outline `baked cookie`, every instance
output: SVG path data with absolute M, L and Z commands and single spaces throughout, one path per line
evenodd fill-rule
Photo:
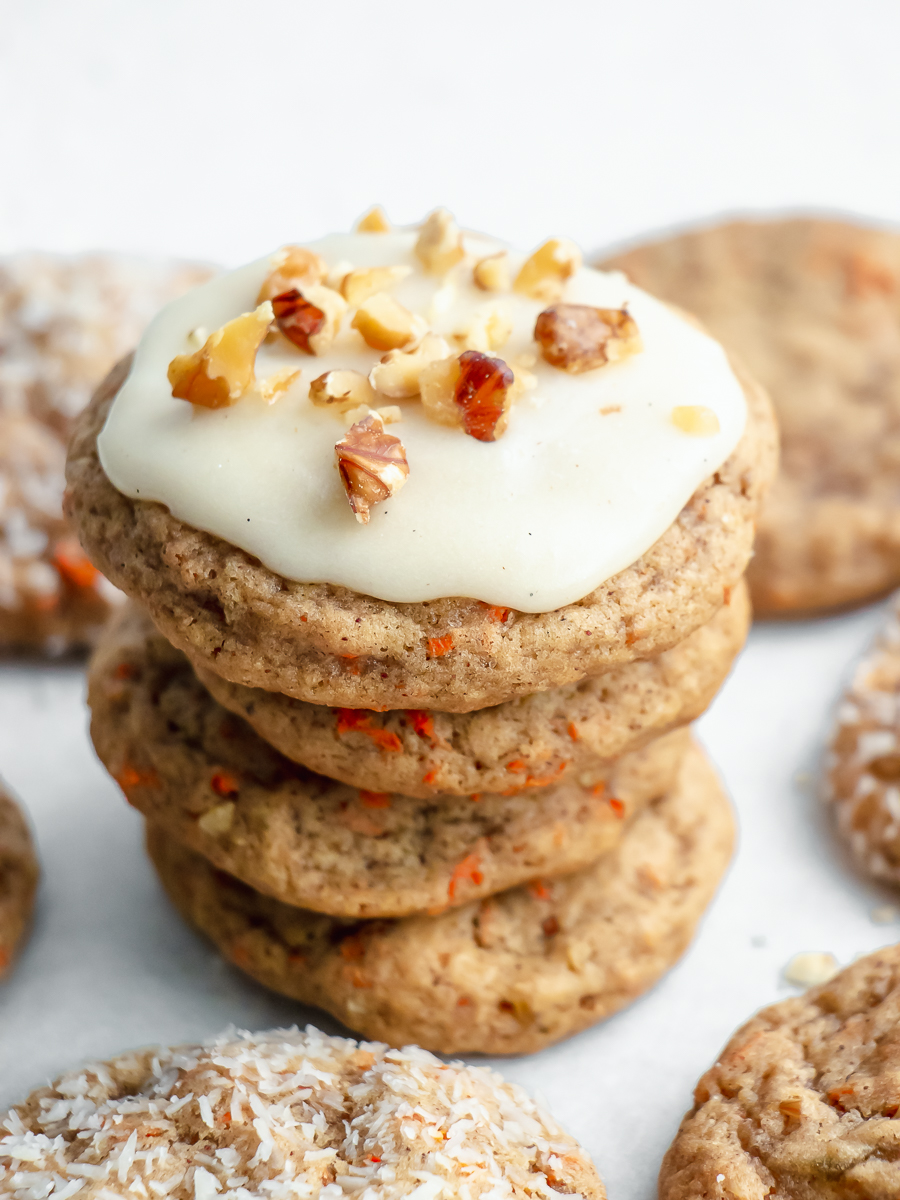
M 883 1200 L 900 1194 L 900 1093 L 898 1063 L 900 1019 L 900 947 L 891 946 L 864 957 L 826 983 L 763 1010 L 733 1035 L 717 1062 L 697 1084 L 693 1108 L 686 1116 L 661 1168 L 659 1190 L 660 1200 L 761 1200 L 765 1197 L 841 1200 Z
M 31 920 L 39 874 L 39 868 L 32 840 L 26 823 L 17 805 L 0 786 L 0 979 L 8 971 L 20 946 L 27 935 Z
M 0 411 L 31 414 L 67 441 L 76 415 L 84 408 L 96 386 L 123 355 L 130 351 L 158 309 L 178 295 L 209 278 L 212 270 L 202 265 L 98 254 L 71 257 L 39 253 L 26 253 L 0 258 Z
M 88 1194 L 171 1196 L 172 1200 L 270 1196 L 277 1200 L 362 1193 L 378 1198 L 433 1195 L 463 1186 L 471 1197 L 550 1198 L 574 1194 L 589 1200 L 605 1200 L 605 1190 L 587 1154 L 522 1090 L 489 1069 L 442 1062 L 414 1045 L 397 1051 L 382 1044 L 327 1036 L 311 1026 L 252 1034 L 229 1031 L 200 1045 L 140 1050 L 74 1069 L 9 1111 L 0 1145 L 0 1193 L 13 1195 Z
M 742 579 L 713 619 L 657 658 L 626 664 L 593 678 L 464 715 L 423 710 L 378 712 L 327 708 L 261 689 L 230 683 L 212 671 L 197 667 L 198 677 L 221 704 L 244 719 L 266 740 L 289 758 L 327 776 L 356 786 L 420 797 L 505 790 L 519 778 L 543 779 L 561 770 L 585 772 L 699 717 L 718 691 L 744 641 L 750 619 L 749 597 Z
M 719 782 L 701 752 L 693 747 L 684 758 L 678 782 L 668 795 L 639 814 L 618 847 L 590 869 L 563 879 L 535 883 L 439 915 L 351 924 L 278 903 L 213 868 L 209 862 L 150 825 L 148 849 L 174 905 L 236 964 L 262 983 L 304 1003 L 319 1005 L 365 1036 L 387 1036 L 401 1043 L 412 1038 L 439 1052 L 530 1053 L 582 1029 L 623 1007 L 652 985 L 683 954 L 731 856 L 733 819 Z
M 54 654 L 93 641 L 115 602 L 123 598 L 88 561 L 62 515 L 65 450 L 59 439 L 38 420 L 26 413 L 0 411 L 0 650 L 37 650 Z
M 583 868 L 615 845 L 632 815 L 671 786 L 689 740 L 687 730 L 677 730 L 579 782 L 573 779 L 534 789 L 523 779 L 503 794 L 443 797 L 426 801 L 342 785 L 291 763 L 215 702 L 198 681 L 186 659 L 157 633 L 147 617 L 133 609 L 115 624 L 103 641 L 88 674 L 93 740 L 99 756 L 133 805 L 153 822 L 255 888 L 284 902 L 346 917 L 396 916 L 460 905 L 540 875 L 555 875 Z
M 831 220 L 806 218 L 735 222 L 678 235 L 616 255 L 602 265 L 624 271 L 638 285 L 697 314 L 726 347 L 741 356 L 774 400 L 782 435 L 781 472 L 760 513 L 754 556 L 748 574 L 755 613 L 765 616 L 798 613 L 862 601 L 900 583 L 900 236 L 894 232 Z
M 239 548 L 181 522 L 160 504 L 131 500 L 112 486 L 100 465 L 95 441 L 130 366 L 127 359 L 107 378 L 78 422 L 67 464 L 67 506 L 89 558 L 116 585 L 146 606 L 162 632 L 197 664 L 241 685 L 280 692 L 314 704 L 379 709 L 422 707 L 465 713 L 522 695 L 560 686 L 667 650 L 712 618 L 742 575 L 750 557 L 756 508 L 776 468 L 777 432 L 767 394 L 742 374 L 748 407 L 748 426 L 732 456 L 695 493 L 672 526 L 647 553 L 580 601 L 549 613 L 524 613 L 456 597 L 409 604 L 384 602 L 334 585 L 298 583 L 279 576 Z
M 889 615 L 872 649 L 857 667 L 852 680 L 838 708 L 836 726 L 830 746 L 826 797 L 833 809 L 840 832 L 862 870 L 875 877 L 900 885 L 900 594 L 893 599 Z

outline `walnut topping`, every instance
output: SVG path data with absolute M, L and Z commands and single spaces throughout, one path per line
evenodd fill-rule
M 399 438 L 385 433 L 383 419 L 374 411 L 351 427 L 335 447 L 336 464 L 352 510 L 358 522 L 366 525 L 369 521 L 371 507 L 397 493 L 407 480 L 409 471 L 405 450 Z
M 450 356 L 451 350 L 445 339 L 431 332 L 424 336 L 419 344 L 409 351 L 397 350 L 390 351 L 369 373 L 369 382 L 381 394 L 392 399 L 410 398 L 419 394 L 420 388 L 419 380 L 423 369 L 431 363 Z
M 381 233 L 390 232 L 392 227 L 382 207 L 376 204 L 362 216 L 356 225 L 356 231 L 362 233 Z
M 178 355 L 170 362 L 167 373 L 173 396 L 200 406 L 214 409 L 233 405 L 255 384 L 255 361 L 257 352 L 273 321 L 273 305 L 266 301 L 253 312 L 243 314 L 210 335 L 201 349 L 190 355 Z
M 356 307 L 375 294 L 387 290 L 412 273 L 412 267 L 403 265 L 352 270 L 345 275 L 340 286 L 341 293 L 351 306 Z
M 438 275 L 443 275 L 464 258 L 465 253 L 461 233 L 452 215 L 445 209 L 438 209 L 430 214 L 422 226 L 415 247 L 415 252 L 427 272 Z
M 310 383 L 309 398 L 314 405 L 329 408 L 337 412 L 344 412 L 362 405 L 371 406 L 376 402 L 375 392 L 365 375 L 355 370 L 331 370 L 321 375 Z
M 533 299 L 552 302 L 561 297 L 565 283 L 580 268 L 582 261 L 581 252 L 573 242 L 565 239 L 550 239 L 535 251 L 523 264 L 513 285 L 514 290 Z
M 501 251 L 477 262 L 473 269 L 473 280 L 476 286 L 482 290 L 490 292 L 510 291 L 511 282 L 510 269 L 507 251 Z
M 484 353 L 501 349 L 512 335 L 513 325 L 508 315 L 495 310 L 478 314 L 462 329 L 451 335 L 461 350 L 477 350 Z
M 481 441 L 496 441 L 507 428 L 509 410 L 512 404 L 513 373 L 504 361 L 470 349 L 457 358 L 441 360 L 425 368 L 420 379 L 422 403 L 429 415 L 439 423 L 462 428 L 469 435 Z
M 576 304 L 560 304 L 545 309 L 537 318 L 534 334 L 546 361 L 555 367 L 573 374 L 581 373 L 627 357 L 641 350 L 642 344 L 636 323 L 626 309 L 608 309 Z
M 352 322 L 352 327 L 358 330 L 368 345 L 375 349 L 385 351 L 402 348 L 422 335 L 427 328 L 423 320 L 411 313 L 388 294 L 379 292 L 365 300 L 357 310 Z
M 270 300 L 283 293 L 295 289 L 302 290 L 306 286 L 320 283 L 327 275 L 327 265 L 319 255 L 300 246 L 292 245 L 283 248 L 273 270 L 266 279 L 261 288 L 257 300 L 257 304 Z
M 700 405 L 690 405 L 686 406 L 677 406 L 672 409 L 671 416 L 673 424 L 683 432 L 694 436 L 711 436 L 717 434 L 720 430 L 720 424 L 717 414 L 710 408 Z
M 271 404 L 277 400 L 296 382 L 300 379 L 302 372 L 298 370 L 283 369 L 270 375 L 264 379 L 256 381 L 254 388 L 256 394 L 263 400 Z
M 321 285 L 312 285 L 304 288 L 302 293 L 295 288 L 274 297 L 272 301 L 276 324 L 280 332 L 294 345 L 309 354 L 320 355 L 326 351 L 335 339 L 347 306 L 342 296 L 332 289 Z

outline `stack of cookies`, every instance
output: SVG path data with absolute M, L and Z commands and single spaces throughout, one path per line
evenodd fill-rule
M 149 853 L 174 904 L 237 965 L 276 991 L 324 1008 L 367 1037 L 449 1051 L 532 1051 L 607 1016 L 648 988 L 683 952 L 730 858 L 733 836 L 731 813 L 716 777 L 686 730 L 720 687 L 745 637 L 750 612 L 744 582 L 758 503 L 775 467 L 775 429 L 767 397 L 695 326 L 618 277 L 581 268 L 575 248 L 557 238 L 526 257 L 478 235 L 463 235 L 441 210 L 417 230 L 392 231 L 371 213 L 357 232 L 290 249 L 208 284 L 162 311 L 131 362 L 112 372 L 84 414 L 69 452 L 69 506 L 88 556 L 134 601 L 109 630 L 90 669 L 92 736 L 101 759 L 148 824 Z

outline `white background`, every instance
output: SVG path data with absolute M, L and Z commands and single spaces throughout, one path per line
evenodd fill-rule
M 425 3 L 216 0 L 0 0 L 0 250 L 118 248 L 240 262 L 282 243 L 346 226 L 375 199 L 398 221 L 412 221 L 440 202 L 465 222 L 530 246 L 551 232 L 572 235 L 588 249 L 720 210 L 792 206 L 847 208 L 889 221 L 900 218 L 900 6 L 890 2 L 676 0 L 638 3 Z M 810 783 L 843 676 L 878 622 L 877 607 L 828 621 L 760 628 L 700 731 L 734 797 L 743 833 L 735 865 L 689 956 L 654 992 L 622 1015 L 554 1050 L 503 1064 L 504 1073 L 543 1093 L 557 1115 L 592 1151 L 614 1200 L 651 1200 L 658 1164 L 697 1078 L 733 1028 L 756 1007 L 788 993 L 780 969 L 797 950 L 831 950 L 841 962 L 900 935 L 900 925 L 876 926 L 869 914 L 887 895 L 858 879 L 837 850 Z M 77 1060 L 142 1043 L 201 1037 L 232 1021 L 254 1028 L 308 1016 L 244 980 L 180 924 L 161 897 L 140 851 L 139 823 L 91 756 L 78 667 L 0 667 L 0 770 L 27 804 L 37 830 L 46 875 L 35 934 L 15 976 L 0 991 L 0 1105 Z

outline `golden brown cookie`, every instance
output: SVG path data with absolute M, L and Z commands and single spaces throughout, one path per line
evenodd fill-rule
M 605 1200 L 605 1190 L 584 1150 L 520 1089 L 489 1069 L 442 1062 L 414 1045 L 397 1051 L 385 1045 L 327 1036 L 311 1026 L 252 1034 L 230 1030 L 199 1045 L 144 1049 L 73 1069 L 50 1085 L 39 1089 L 7 1113 L 0 1149 L 0 1194 L 9 1195 L 169 1196 L 173 1200 L 211 1200 L 216 1194 L 236 1200 L 263 1196 L 278 1200 L 363 1194 L 378 1198 L 436 1197 L 443 1191 L 464 1196 L 526 1200 L 574 1195 L 587 1200 Z
M 693 1109 L 686 1116 L 661 1168 L 659 1200 L 887 1200 L 900 1194 L 900 947 L 894 945 L 866 956 L 821 986 L 763 1010 L 736 1032 L 716 1063 L 697 1083 Z
M 872 649 L 858 666 L 837 711 L 836 726 L 830 746 L 827 794 L 840 832 L 862 870 L 875 877 L 900 885 L 900 594 L 894 598 L 886 620 Z
M 807 218 L 737 222 L 701 229 L 637 247 L 607 260 L 603 267 L 623 270 L 638 285 L 697 314 L 727 348 L 739 355 L 772 396 L 782 433 L 781 473 L 763 505 L 749 578 L 755 613 L 770 616 L 827 608 L 867 599 L 900 583 L 900 234 L 839 221 Z
M 671 786 L 689 740 L 687 730 L 675 731 L 581 781 L 575 779 L 536 789 L 516 780 L 506 793 L 419 799 L 345 786 L 299 767 L 268 746 L 247 724 L 223 710 L 201 686 L 184 656 L 168 644 L 139 610 L 133 609 L 117 621 L 102 642 L 88 675 L 93 739 L 97 752 L 132 804 L 152 821 L 252 886 L 287 903 L 347 917 L 396 916 L 459 905 L 541 875 L 555 875 L 584 868 L 617 843 L 632 815 Z
M 129 366 L 126 361 L 108 377 L 81 418 L 70 448 L 68 507 L 88 555 L 123 590 L 146 605 L 161 631 L 196 663 L 236 683 L 281 692 L 313 703 L 372 709 L 431 708 L 462 713 L 598 674 L 622 663 L 656 656 L 712 618 L 747 566 L 757 506 L 775 468 L 777 434 L 767 396 L 751 381 L 744 379 L 749 411 L 747 430 L 729 460 L 700 487 L 665 534 L 643 557 L 580 601 L 550 613 L 532 614 L 492 607 L 472 599 L 454 598 L 411 604 L 391 604 L 332 585 L 295 583 L 275 574 L 241 550 L 177 520 L 162 505 L 126 498 L 106 479 L 97 456 L 96 437 Z
M 264 984 L 302 1002 L 321 1006 L 366 1036 L 418 1042 L 440 1052 L 530 1053 L 609 1016 L 649 988 L 684 952 L 730 858 L 733 840 L 732 813 L 718 780 L 701 751 L 690 748 L 673 791 L 638 815 L 617 848 L 590 869 L 565 878 L 526 886 L 434 916 L 348 923 L 287 906 L 253 891 L 150 825 L 147 845 L 165 887 L 177 908 L 215 943 L 230 960 Z
M 561 771 L 585 773 L 699 717 L 718 691 L 744 641 L 750 619 L 749 597 L 742 579 L 713 619 L 657 658 L 626 664 L 593 678 L 463 715 L 424 710 L 395 710 L 382 713 L 356 709 L 331 709 L 260 689 L 228 683 L 212 671 L 198 667 L 198 677 L 221 704 L 248 721 L 261 736 L 288 757 L 324 775 L 357 786 L 421 797 L 505 790 L 522 780 L 552 779 Z
M 0 411 L 0 648 L 58 653 L 93 641 L 116 600 L 123 599 L 89 562 L 62 515 L 65 450 L 57 437 L 35 418 L 27 414 Z
M 0 979 L 6 974 L 29 931 L 39 875 L 38 862 L 29 829 L 19 808 L 13 799 L 0 786 Z

